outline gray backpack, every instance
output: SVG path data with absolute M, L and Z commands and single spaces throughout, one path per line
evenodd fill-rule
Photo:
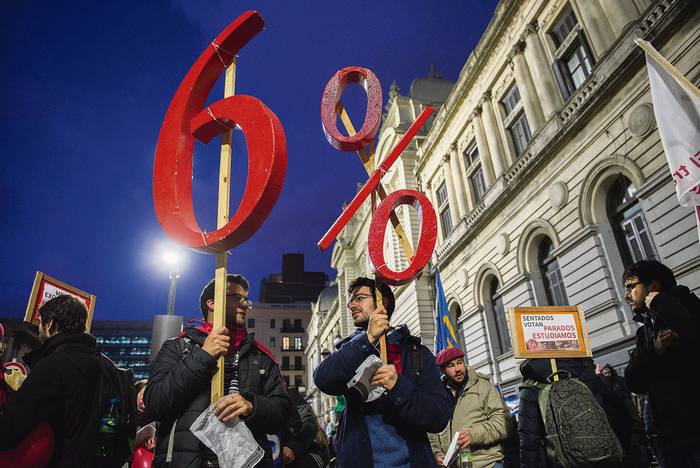
M 608 421 L 605 413 L 593 394 L 585 384 L 574 378 L 566 371 L 558 371 L 559 381 L 553 381 L 554 374 L 549 376 L 546 384 L 538 384 L 540 391 L 538 402 L 546 433 L 546 447 L 547 457 L 553 466 L 570 468 L 587 467 L 615 467 L 620 466 L 623 456 L 622 448 Z

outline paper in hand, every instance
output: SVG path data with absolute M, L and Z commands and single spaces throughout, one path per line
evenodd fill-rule
M 264 456 L 264 451 L 257 443 L 248 427 L 238 418 L 225 423 L 221 421 L 213 414 L 214 404 L 207 408 L 194 422 L 190 428 L 192 433 L 217 455 L 219 466 L 223 468 L 246 468 L 255 466 Z
M 454 436 L 443 459 L 443 465 L 446 467 L 450 465 L 454 459 L 457 454 L 458 450 L 457 442 L 460 432 L 455 432 Z
M 372 378 L 376 372 L 382 365 L 381 359 L 374 355 L 369 355 L 358 368 L 354 377 L 347 384 L 348 388 L 353 388 L 353 387 L 359 391 L 364 401 L 371 402 L 379 398 L 384 393 L 385 389 L 382 385 L 372 385 L 371 382 Z

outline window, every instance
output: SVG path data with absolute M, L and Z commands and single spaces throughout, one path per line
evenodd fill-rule
M 297 330 L 301 330 L 302 328 L 302 320 L 300 319 L 294 319 L 294 329 Z
M 290 380 L 288 375 L 284 375 L 284 380 L 287 387 L 291 386 L 290 385 Z
M 273 349 L 276 347 L 276 338 L 274 337 L 270 337 L 269 340 L 269 347 Z
M 625 268 L 642 259 L 658 259 L 648 227 L 639 203 L 636 197 L 636 190 L 627 177 L 620 175 L 618 180 L 612 185 L 608 193 L 607 202 L 607 213 Z
M 569 7 L 554 25 L 550 33 L 553 43 L 557 49 L 555 53 L 556 59 L 553 67 L 558 84 L 565 98 L 570 97 L 573 92 L 580 87 L 592 72 L 592 56 L 573 10 Z
M 290 319 L 283 319 L 283 323 L 282 326 L 283 330 L 289 330 L 291 327 L 291 323 Z
M 498 281 L 495 277 L 491 282 L 490 291 L 491 306 L 494 317 L 494 322 L 496 331 L 495 350 L 498 355 L 504 354 L 511 349 L 511 345 L 505 310 L 501 296 L 498 290 L 500 286 Z
M 302 337 L 294 337 L 294 350 L 298 350 L 299 351 L 303 350 Z
M 294 378 L 294 386 L 298 388 L 299 387 L 303 386 L 303 380 L 301 375 L 295 375 Z
M 505 94 L 501 101 L 503 107 L 506 115 L 504 122 L 505 126 L 511 137 L 516 155 L 521 156 L 531 139 L 531 134 L 527 120 L 524 112 L 520 95 L 516 84 L 513 84 Z
M 486 188 L 483 175 L 483 170 L 480 163 L 479 153 L 477 145 L 474 143 L 464 151 L 466 166 L 468 169 L 468 174 L 474 193 L 476 204 L 480 203 L 486 191 Z
M 446 185 L 444 181 L 438 188 L 437 193 L 439 214 L 443 232 L 443 236 L 447 237 L 453 228 L 452 221 L 450 216 L 448 195 Z
M 276 327 L 276 323 L 274 318 L 270 319 L 270 327 L 271 329 L 275 329 Z
M 290 366 L 289 360 L 289 356 L 283 356 L 282 361 L 282 369 L 285 370 L 289 370 Z
M 568 305 L 568 300 L 566 296 L 562 275 L 556 258 L 553 253 L 554 249 L 554 245 L 550 239 L 545 237 L 541 242 L 539 246 L 538 257 L 538 262 L 543 282 L 548 305 Z
M 250 329 L 255 328 L 255 319 L 253 318 L 248 318 L 247 323 L 248 323 L 247 327 Z
M 300 356 L 295 356 L 294 359 L 294 369 L 297 370 L 302 370 L 302 357 Z
M 282 348 L 283 350 L 287 351 L 291 349 L 290 344 L 290 338 L 291 337 L 285 336 L 281 339 L 283 339 Z

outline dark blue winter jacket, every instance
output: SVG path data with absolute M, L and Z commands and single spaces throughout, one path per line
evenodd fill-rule
M 338 467 L 373 467 L 372 447 L 365 418 L 365 414 L 381 414 L 386 424 L 394 427 L 399 435 L 404 438 L 409 450 L 411 467 L 426 467 L 436 465 L 426 433 L 440 433 L 448 424 L 451 414 L 449 397 L 440 380 L 440 374 L 435 362 L 435 356 L 425 347 L 420 344 L 421 339 L 410 335 L 407 326 L 403 325 L 391 333 L 399 333 L 401 372 L 394 387 L 373 403 L 365 403 L 356 389 L 348 389 L 347 384 L 363 361 L 372 354 L 378 355 L 376 348 L 372 345 L 364 331 L 359 331 L 339 343 L 336 351 L 324 359 L 314 371 L 314 380 L 317 387 L 326 394 L 346 396 L 346 407 L 342 418 L 337 455 Z

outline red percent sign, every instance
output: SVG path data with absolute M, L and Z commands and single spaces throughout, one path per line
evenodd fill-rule
M 403 189 L 392 193 L 382 201 L 374 214 L 370 225 L 368 243 L 369 257 L 376 270 L 376 275 L 385 283 L 396 286 L 408 283 L 416 277 L 428 263 L 435 245 L 437 234 L 437 219 L 433 206 L 424 194 L 411 189 Z M 382 103 L 381 86 L 376 76 L 369 69 L 354 66 L 341 69 L 330 79 L 324 91 L 321 103 L 321 118 L 324 131 L 329 142 L 335 147 L 344 151 L 360 151 L 373 140 L 379 128 Z M 385 261 L 383 244 L 385 230 L 392 212 L 400 205 L 412 205 L 417 210 L 421 227 L 419 242 L 414 256 L 408 268 L 398 273 L 389 268 Z M 383 176 L 392 166 L 433 112 L 434 108 L 427 105 L 396 146 L 374 172 L 344 211 L 318 243 L 320 250 L 326 250 L 372 192 L 377 189 Z M 364 122 L 359 132 L 351 136 L 342 135 L 336 125 L 336 110 L 344 90 L 350 83 L 358 83 L 363 86 L 367 94 L 368 103 Z
M 286 171 L 286 144 L 284 130 L 277 116 L 259 100 L 251 96 L 237 95 L 220 100 L 203 109 L 206 99 L 218 78 L 232 62 L 238 51 L 265 27 L 263 19 L 256 11 L 248 11 L 237 18 L 203 52 L 186 75 L 176 92 L 167 111 L 159 136 L 155 155 L 153 185 L 156 215 L 166 234 L 176 241 L 196 250 L 215 253 L 227 251 L 244 242 L 254 234 L 271 211 L 281 191 Z M 218 134 L 232 130 L 237 127 L 242 129 L 248 148 L 247 182 L 240 205 L 226 225 L 212 232 L 203 232 L 196 219 L 192 201 L 193 156 L 195 139 L 205 144 Z

